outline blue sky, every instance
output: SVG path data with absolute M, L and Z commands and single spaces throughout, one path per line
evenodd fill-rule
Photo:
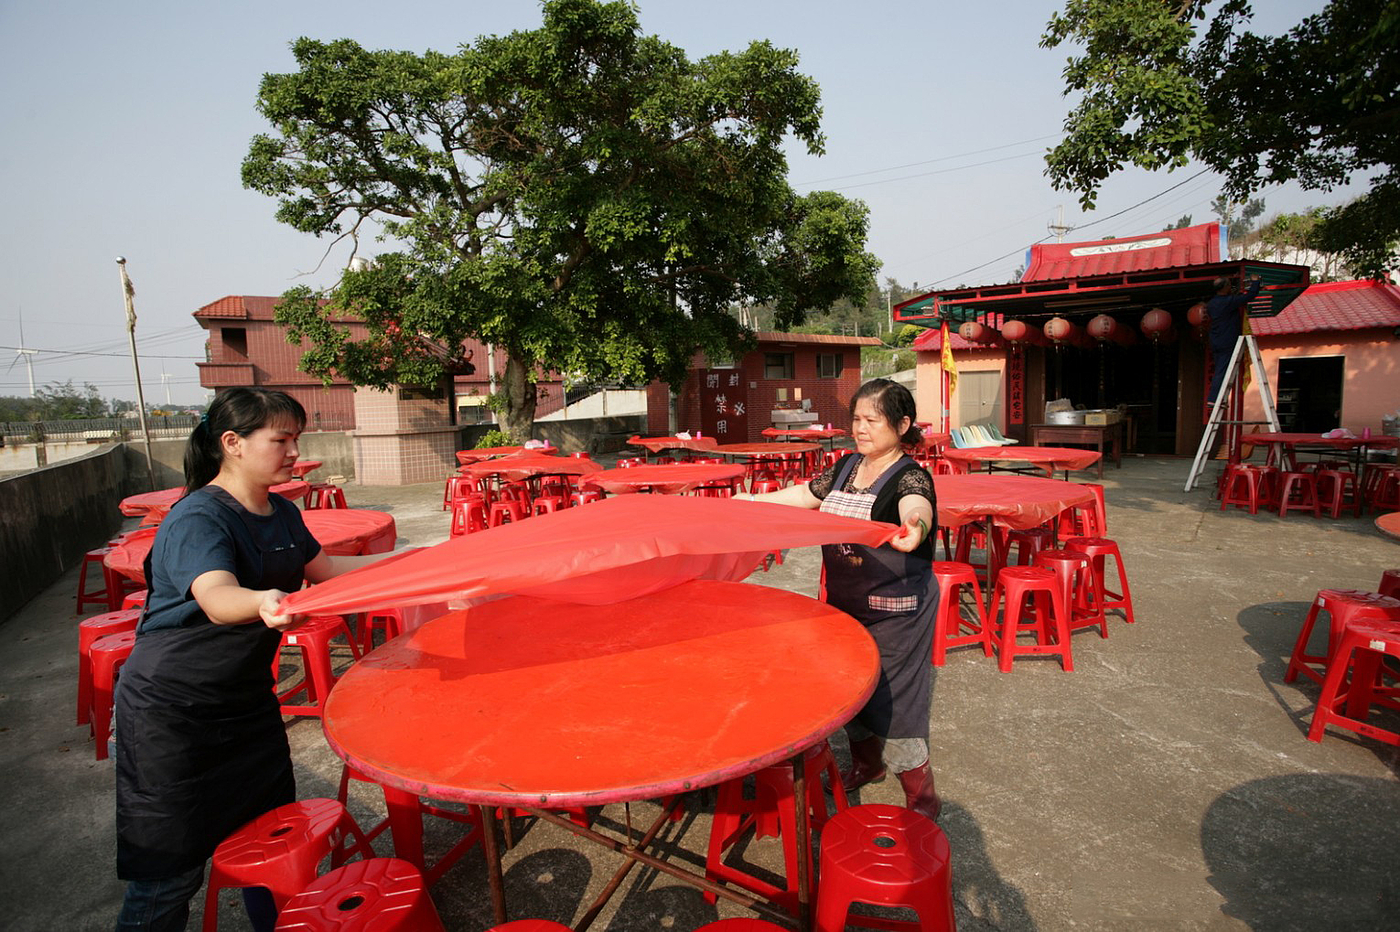
M 337 252 L 313 275 L 326 244 L 276 223 L 272 200 L 241 188 L 239 166 L 251 136 L 266 129 L 253 107 L 261 74 L 293 70 L 289 44 L 295 37 L 353 38 L 369 47 L 448 51 L 479 36 L 535 27 L 540 15 L 536 0 L 403 0 L 396 4 L 314 0 L 209 4 L 155 0 L 134 4 L 0 1 L 0 120 L 6 143 L 0 151 L 0 347 L 19 346 L 21 313 L 37 384 L 92 381 L 106 397 L 135 398 L 115 256 L 125 255 L 135 287 L 142 375 L 148 402 L 196 403 L 204 399 L 195 367 L 205 338 L 190 312 L 226 294 L 278 294 L 294 284 L 326 285 L 346 259 Z M 801 68 L 822 86 L 827 152 L 820 159 L 792 150 L 790 179 L 797 190 L 832 189 L 866 201 L 872 214 L 869 248 L 884 262 L 883 276 L 928 287 L 1007 281 L 1063 205 L 1065 223 L 1077 226 L 1133 206 L 1186 180 L 1198 167 L 1167 173 L 1124 172 L 1104 185 L 1095 214 L 1082 215 L 1073 195 L 1054 191 L 1043 175 L 1042 152 L 1057 140 L 1066 108 L 1059 77 L 1066 50 L 1040 50 L 1037 39 L 1058 3 L 1036 0 L 973 3 L 806 0 L 642 0 L 641 27 L 684 48 L 692 58 L 764 39 L 801 52 Z M 1187 213 L 1204 223 L 1220 183 L 1209 174 L 1069 238 L 1087 239 L 1154 231 Z M 1276 33 L 1323 6 L 1323 0 L 1272 0 L 1256 4 L 1255 30 Z M 1269 213 L 1346 200 L 1349 192 L 1303 192 L 1291 186 L 1264 193 Z M 0 395 L 28 394 L 24 363 L 0 373 Z M 3 348 L 0 362 L 9 367 L 15 350 Z

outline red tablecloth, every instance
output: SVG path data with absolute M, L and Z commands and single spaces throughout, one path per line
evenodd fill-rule
M 1383 533 L 1393 538 L 1400 540 L 1400 512 L 1392 512 L 1378 516 L 1375 520 L 1376 527 Z
M 763 437 L 784 437 L 795 438 L 799 441 L 826 440 L 848 435 L 848 431 L 841 428 L 802 428 L 786 429 L 770 427 L 760 432 Z
M 590 459 L 544 455 L 531 451 L 464 465 L 458 469 L 460 474 L 477 478 L 498 477 L 502 480 L 513 482 L 544 475 L 584 475 L 602 470 L 599 464 Z
M 635 599 L 596 607 L 517 596 L 443 616 L 369 654 L 338 681 L 327 702 L 323 723 L 328 742 L 334 751 L 372 779 L 417 795 L 474 803 L 547 807 L 579 806 L 657 797 L 724 782 L 791 757 L 821 740 L 852 717 L 873 691 L 879 672 L 878 650 L 860 623 L 822 603 L 784 590 L 729 582 L 694 581 Z
M 183 495 L 185 487 L 181 486 L 130 496 L 120 502 L 119 509 L 125 516 L 154 518 L 148 523 L 156 524 Z M 310 487 L 308 482 L 296 479 L 272 487 L 268 490 L 294 501 L 302 498 Z
M 292 465 L 292 470 L 293 476 L 298 479 L 304 478 L 309 473 L 319 468 L 323 465 L 323 461 L 309 460 L 300 460 Z
M 650 453 L 657 453 L 663 450 L 672 449 L 705 452 L 711 452 L 717 449 L 718 443 L 713 437 L 692 437 L 688 438 L 668 437 L 651 437 L 645 438 L 634 436 L 627 441 L 629 445 L 643 447 Z
M 385 553 L 393 549 L 396 538 L 396 526 L 392 515 L 380 511 L 357 509 L 323 509 L 303 512 L 302 516 L 310 532 L 329 555 L 347 555 Z M 139 584 L 145 585 L 143 562 L 153 543 L 157 528 L 147 528 L 127 536 L 104 557 L 104 566 Z
M 804 453 L 820 450 L 822 445 L 812 442 L 768 442 L 766 443 L 742 443 L 721 445 L 716 448 L 716 452 L 727 456 L 760 457 Z
M 1400 438 L 1384 435 L 1373 435 L 1370 439 L 1356 438 L 1344 438 L 1328 439 L 1316 434 L 1281 432 L 1258 432 L 1243 434 L 1242 442 L 1257 445 L 1279 443 L 1290 447 L 1303 445 L 1342 450 L 1352 450 L 1363 446 L 1378 449 L 1400 447 Z
M 296 501 L 302 499 L 310 487 L 310 482 L 296 479 L 270 487 L 269 492 L 280 495 L 289 500 Z
M 583 477 L 579 482 L 580 490 L 598 489 L 613 494 L 644 492 L 675 494 L 691 491 L 699 486 L 721 484 L 743 476 L 745 471 L 742 465 L 694 464 L 675 464 L 671 465 L 649 465 L 600 471 Z
M 984 462 L 1023 462 L 1038 466 L 1052 473 L 1056 470 L 1070 471 L 1084 469 L 1098 462 L 1102 454 L 1097 451 L 1060 447 L 1043 447 L 998 446 L 944 450 L 942 455 L 951 461 L 963 463 L 974 469 Z
M 959 476 L 934 476 L 939 525 L 958 527 L 989 516 L 999 525 L 1011 529 L 1026 529 L 1043 524 L 1070 507 L 1095 502 L 1095 496 L 1091 490 L 1079 484 L 1039 477 L 987 474 Z
M 461 466 L 497 457 L 527 452 L 545 455 L 554 455 L 559 453 L 559 449 L 554 447 L 540 448 L 529 450 L 522 446 L 502 446 L 458 451 L 454 454 Z

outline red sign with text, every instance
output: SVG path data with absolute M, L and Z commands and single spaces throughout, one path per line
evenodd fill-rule
M 1024 362 L 1024 354 L 1017 348 L 1013 348 L 1009 355 L 1007 366 L 1007 396 L 1009 400 L 1008 421 L 1010 425 L 1025 425 Z
M 740 371 L 735 369 L 710 369 L 702 372 L 700 395 L 702 431 L 708 436 L 713 436 L 720 444 L 748 442 L 747 386 Z

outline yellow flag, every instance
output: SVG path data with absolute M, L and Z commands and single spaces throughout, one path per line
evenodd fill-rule
M 941 356 L 941 366 L 948 376 L 948 392 L 950 398 L 955 391 L 958 378 L 958 370 L 952 353 L 950 335 L 948 324 L 944 321 L 941 328 L 942 349 Z

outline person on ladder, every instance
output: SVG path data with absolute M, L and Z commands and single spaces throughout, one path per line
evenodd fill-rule
M 1209 320 L 1209 345 L 1213 362 L 1213 370 L 1207 401 L 1208 408 L 1215 404 L 1221 390 L 1226 369 L 1237 342 L 1242 333 L 1242 311 L 1260 292 L 1261 278 L 1257 273 L 1251 277 L 1249 288 L 1244 293 L 1239 293 L 1235 283 L 1228 277 L 1219 277 L 1214 280 L 1215 295 L 1206 302 L 1206 309 Z

